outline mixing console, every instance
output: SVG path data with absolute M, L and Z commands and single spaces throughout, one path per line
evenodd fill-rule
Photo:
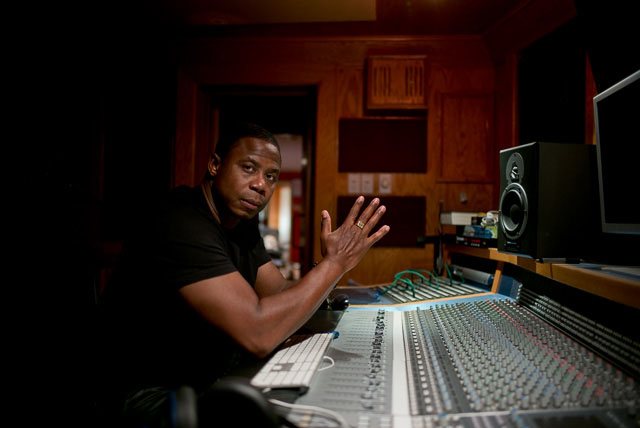
M 455 281 L 444 278 L 434 278 L 428 284 L 418 280 L 413 280 L 413 286 L 410 287 L 404 284 L 394 286 L 378 287 L 378 295 L 384 294 L 393 304 L 423 301 L 475 294 L 488 291 L 459 281 Z
M 516 405 L 522 409 L 570 408 L 583 407 L 623 407 L 627 405 L 640 405 L 636 383 L 596 355 L 516 304 L 505 300 L 499 300 L 453 305 L 438 305 L 432 309 L 405 314 L 408 324 L 415 353 L 409 353 L 415 360 L 415 355 L 428 354 L 432 361 L 438 360 L 445 367 L 451 385 L 455 376 L 461 388 L 453 388 L 457 394 L 450 393 L 444 383 L 437 383 L 444 403 L 437 411 L 504 410 Z M 418 413 L 429 413 L 424 409 L 417 407 Z M 411 366 L 420 369 L 419 362 L 414 362 Z M 434 344 L 430 344 L 432 338 L 440 338 Z
M 336 365 L 317 374 L 308 393 L 296 401 L 301 404 L 309 404 L 337 411 L 354 427 L 418 427 L 441 426 L 464 427 L 519 427 L 578 426 L 582 428 L 608 426 L 637 426 L 639 422 L 640 389 L 636 380 L 603 357 L 578 342 L 519 303 L 499 295 L 463 298 L 445 303 L 428 303 L 418 309 L 405 311 L 361 310 L 346 310 L 336 329 L 339 335 L 327 352 Z M 302 426 L 337 426 L 329 417 L 308 414 L 295 421 Z M 618 360 L 640 356 L 640 347 L 636 341 L 619 338 L 620 342 L 628 345 Z

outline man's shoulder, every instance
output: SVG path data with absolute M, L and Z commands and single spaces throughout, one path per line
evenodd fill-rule
M 202 196 L 199 188 L 194 188 L 185 186 L 181 186 L 173 189 L 169 194 L 161 211 L 160 219 L 161 223 L 160 226 L 178 230 L 185 229 L 189 230 L 198 229 L 214 230 L 219 231 L 220 225 L 213 218 Z

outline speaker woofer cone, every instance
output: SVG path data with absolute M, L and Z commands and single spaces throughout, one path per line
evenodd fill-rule
M 511 183 L 503 191 L 500 202 L 500 221 L 501 227 L 507 237 L 511 239 L 517 239 L 525 232 L 528 214 L 528 202 L 526 193 L 523 187 L 517 183 Z

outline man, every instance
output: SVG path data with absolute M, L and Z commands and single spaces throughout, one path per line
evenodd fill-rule
M 275 189 L 281 165 L 280 151 L 277 141 L 268 131 L 256 125 L 241 124 L 230 128 L 222 135 L 208 164 L 207 175 L 200 187 L 174 189 L 168 202 L 134 228 L 139 238 L 127 243 L 123 251 L 122 261 L 104 295 L 104 316 L 108 345 L 106 366 L 116 369 L 108 373 L 107 383 L 116 408 L 125 408 L 125 417 L 147 425 L 154 425 L 153 418 L 166 413 L 168 392 L 181 385 L 190 385 L 198 392 L 229 372 L 242 356 L 265 357 L 306 322 L 326 298 L 340 278 L 360 261 L 368 249 L 389 231 L 389 226 L 383 226 L 369 236 L 386 209 L 376 199 L 361 213 L 364 197 L 358 197 L 343 225 L 333 232 L 328 211 L 321 212 L 321 233 L 322 261 L 298 282 L 288 282 L 267 255 L 258 230 L 257 215 L 267 204 Z

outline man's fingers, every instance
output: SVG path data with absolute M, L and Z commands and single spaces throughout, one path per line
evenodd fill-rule
M 331 230 L 331 219 L 329 213 L 324 209 L 321 214 L 321 229 L 320 233 L 321 239 L 321 253 L 323 256 L 323 258 L 327 251 L 326 246 L 326 241 Z
M 346 224 L 354 224 L 361 209 L 362 205 L 364 201 L 364 197 L 363 196 L 359 196 L 354 204 L 351 209 L 348 217 L 345 221 Z
M 386 211 L 386 207 L 384 205 L 379 207 L 373 214 L 374 215 L 369 214 L 366 218 L 366 220 L 362 220 L 365 218 L 365 213 L 361 216 L 359 221 L 363 221 L 365 224 L 363 228 L 363 232 L 367 235 L 372 231 L 379 221 L 382 216 Z M 371 209 L 371 211 L 376 207 L 371 205 L 367 209 L 367 210 Z
M 376 243 L 378 241 L 383 237 L 390 231 L 390 227 L 388 225 L 384 225 L 373 234 L 368 237 L 367 239 L 369 243 L 369 247 Z
M 374 213 L 380 201 L 378 198 L 374 198 L 367 207 L 358 218 L 358 221 L 360 221 L 364 224 L 368 224 L 367 223 Z M 370 230 L 374 226 L 371 226 Z
M 321 214 L 321 236 L 326 239 L 331 231 L 331 219 L 329 213 L 325 210 L 323 210 Z

